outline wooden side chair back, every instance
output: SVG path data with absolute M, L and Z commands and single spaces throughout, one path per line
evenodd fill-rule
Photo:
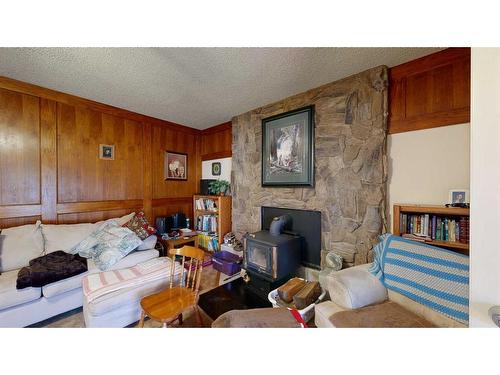
M 170 249 L 168 255 L 171 257 L 172 263 L 169 288 L 157 293 L 143 298 L 141 301 L 142 312 L 139 326 L 143 328 L 145 315 L 162 323 L 164 327 L 176 320 L 182 325 L 182 313 L 190 308 L 194 308 L 197 316 L 198 324 L 202 326 L 202 321 L 198 306 L 198 296 L 205 254 L 203 250 L 192 246 L 185 246 L 179 249 Z M 180 262 L 181 266 L 180 274 L 176 275 L 175 268 L 176 256 L 182 257 Z M 185 267 L 187 262 L 189 262 L 189 266 Z
M 181 273 L 179 278 L 177 279 L 178 287 L 182 287 L 190 289 L 197 295 L 198 295 L 203 267 L 203 263 L 205 256 L 205 252 L 198 248 L 190 246 L 185 246 L 181 248 L 169 250 L 168 254 L 171 258 L 173 264 L 175 264 L 176 256 L 181 256 Z M 170 284 L 170 288 L 177 286 L 174 280 L 175 272 L 175 267 L 171 267 Z M 188 258 L 189 265 L 187 273 L 185 270 L 186 258 Z

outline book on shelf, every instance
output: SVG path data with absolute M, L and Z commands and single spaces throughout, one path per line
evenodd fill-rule
M 200 198 L 195 200 L 195 205 L 197 210 L 213 211 L 217 211 L 218 210 L 217 205 L 217 201 L 213 199 L 205 198 Z
M 199 215 L 197 218 L 196 229 L 197 231 L 206 232 L 217 232 L 218 225 L 218 221 L 216 216 L 214 215 Z
M 429 241 L 433 240 L 437 241 L 469 243 L 469 217 L 465 216 L 451 216 L 441 215 L 400 213 L 400 233 L 403 237 L 421 241 Z
M 198 242 L 199 246 L 213 252 L 219 250 L 219 242 L 218 237 L 215 233 L 209 232 L 200 232 L 198 235 Z

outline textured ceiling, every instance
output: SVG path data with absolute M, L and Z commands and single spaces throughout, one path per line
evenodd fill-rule
M 440 48 L 0 48 L 0 75 L 38 85 L 195 128 L 203 129 L 230 120 L 232 116 L 379 65 L 393 66 L 438 51 Z

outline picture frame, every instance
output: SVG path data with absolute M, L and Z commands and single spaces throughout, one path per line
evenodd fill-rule
M 261 185 L 273 187 L 295 187 L 299 186 L 314 187 L 314 106 L 308 106 L 264 119 L 262 121 L 262 162 Z
M 166 151 L 164 157 L 164 174 L 165 180 L 176 180 L 187 181 L 188 177 L 188 156 L 186 153 L 182 153 L 173 151 Z
M 469 190 L 467 189 L 453 189 L 449 190 L 449 204 L 459 204 L 470 203 L 469 200 Z
M 214 176 L 220 176 L 221 174 L 221 168 L 222 170 L 221 163 L 219 162 L 214 162 L 211 164 L 212 174 Z
M 99 144 L 99 159 L 106 160 L 114 160 L 115 158 L 115 145 Z

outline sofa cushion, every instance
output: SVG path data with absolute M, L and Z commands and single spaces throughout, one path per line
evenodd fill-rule
M 95 224 L 99 224 L 98 225 L 110 220 L 116 221 L 120 226 L 122 226 L 132 219 L 135 215 L 136 213 L 134 212 L 132 212 L 130 213 L 120 217 L 103 220 L 95 223 Z
M 435 327 L 432 323 L 419 316 L 397 304 L 391 301 L 385 301 L 385 302 L 353 310 L 334 313 L 329 319 L 335 327 L 340 328 L 426 328 Z
M 144 297 L 158 292 L 168 287 L 170 279 L 171 278 L 167 277 L 165 278 L 144 283 L 138 286 L 118 290 L 104 295 L 90 302 L 89 303 L 84 294 L 84 300 L 83 302 L 88 313 L 94 316 L 99 316 L 110 312 L 119 308 L 132 305 L 140 306 L 140 300 Z
M 331 300 L 338 305 L 346 309 L 354 309 L 381 302 L 387 300 L 387 290 L 379 280 L 368 271 L 370 264 L 345 269 L 334 273 L 328 277 L 328 289 Z
M 72 290 L 77 289 L 82 287 L 82 281 L 85 276 L 88 275 L 88 272 L 85 272 L 72 277 L 71 277 L 46 285 L 42 287 L 42 293 L 44 297 L 49 298 L 59 295 Z
M 157 257 L 159 256 L 158 250 L 150 249 L 151 250 L 137 251 L 133 251 L 109 268 L 108 271 L 121 269 L 128 268 L 132 267 L 138 264 Z M 88 259 L 87 262 L 89 273 L 93 273 L 100 272 L 100 269 L 96 265 L 92 259 Z
M 314 306 L 315 313 L 314 316 L 314 320 L 316 327 L 321 328 L 334 328 L 334 326 L 329 319 L 333 314 L 337 312 L 344 311 L 344 309 L 339 306 L 331 301 L 325 301 Z
M 51 253 L 60 250 L 70 253 L 72 248 L 90 235 L 96 227 L 95 224 L 85 223 L 80 224 L 42 224 L 42 231 L 45 242 L 45 253 Z
M 0 310 L 15 306 L 35 300 L 41 298 L 41 288 L 37 287 L 30 287 L 18 290 L 16 287 L 17 274 L 18 272 L 16 269 L 11 271 L 5 272 L 0 275 Z
M 141 245 L 140 245 L 135 249 L 140 251 L 145 250 L 154 249 L 157 242 L 157 236 L 155 235 L 151 235 L 142 241 Z
M 40 226 L 40 221 L 36 221 L 38 223 L 3 229 L 0 234 L 0 272 L 4 272 L 12 270 L 16 270 L 20 268 L 28 265 L 30 260 L 42 255 L 44 249 L 43 244 L 43 238 Z

